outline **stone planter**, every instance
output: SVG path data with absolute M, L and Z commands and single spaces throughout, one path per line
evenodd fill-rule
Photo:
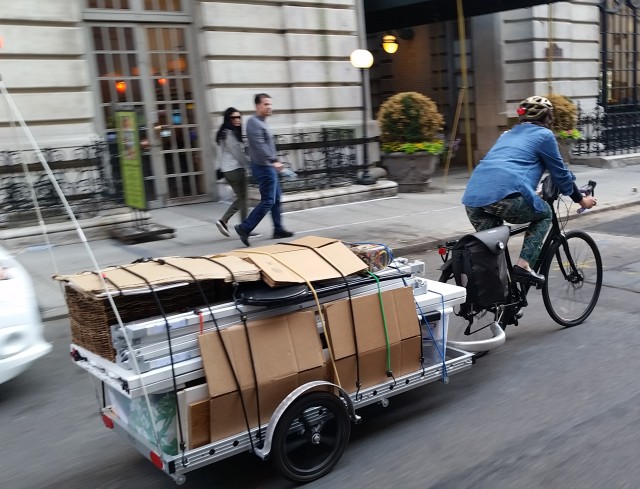
M 407 193 L 410 192 L 421 192 L 427 190 L 430 184 L 431 178 L 435 171 L 439 162 L 439 156 L 423 152 L 414 153 L 410 155 L 405 153 L 395 153 L 383 154 L 381 157 L 381 164 L 387 171 L 389 179 L 398 183 L 398 191 Z
M 576 143 L 574 139 L 561 138 L 557 138 L 560 153 L 566 165 L 570 164 L 573 157 L 573 150 Z

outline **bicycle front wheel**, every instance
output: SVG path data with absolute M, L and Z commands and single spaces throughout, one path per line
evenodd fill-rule
M 601 256 L 597 246 L 593 239 L 583 231 L 569 231 L 566 235 L 566 241 L 559 241 L 555 243 L 542 267 L 541 272 L 546 278 L 542 292 L 545 308 L 554 321 L 566 327 L 574 326 L 580 324 L 591 314 L 598 300 L 602 284 L 603 272 Z

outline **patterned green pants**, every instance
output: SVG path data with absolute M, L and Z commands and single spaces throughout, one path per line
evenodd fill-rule
M 530 223 L 525 233 L 523 246 L 519 256 L 534 267 L 539 255 L 544 238 L 550 226 L 552 213 L 549 206 L 545 201 L 545 211 L 541 213 L 536 212 L 521 196 L 512 198 L 507 198 L 483 207 L 466 207 L 466 212 L 471 223 L 477 231 L 485 230 L 502 225 L 504 221 L 515 224 Z

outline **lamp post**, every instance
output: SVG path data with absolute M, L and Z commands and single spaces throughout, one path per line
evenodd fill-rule
M 362 94 L 362 109 L 363 119 L 362 123 L 363 137 L 363 158 L 364 168 L 362 176 L 358 182 L 364 185 L 370 185 L 375 183 L 375 179 L 371 177 L 369 169 L 367 123 L 366 104 L 365 100 L 366 96 L 365 77 L 366 76 L 365 71 L 371 67 L 373 63 L 373 56 L 368 50 L 358 49 L 351 53 L 350 58 L 351 63 L 354 67 L 359 68 L 361 72 Z

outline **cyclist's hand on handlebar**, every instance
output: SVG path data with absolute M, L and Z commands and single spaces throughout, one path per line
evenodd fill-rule
M 591 196 L 584 196 L 582 200 L 578 204 L 584 209 L 589 209 L 596 205 L 597 201 L 595 197 Z

